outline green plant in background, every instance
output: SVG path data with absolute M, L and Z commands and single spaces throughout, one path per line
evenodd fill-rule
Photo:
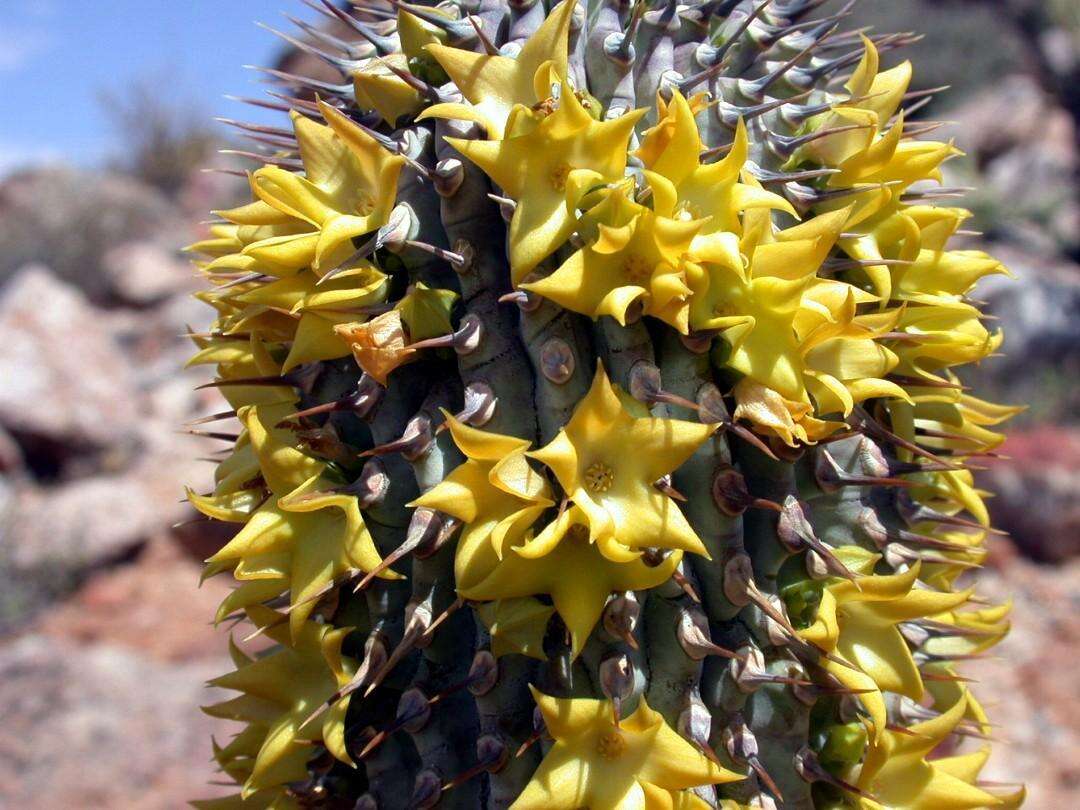
M 1007 632 L 1007 608 L 987 605 L 959 580 L 982 561 L 989 519 L 966 463 L 1002 441 L 992 429 L 1015 411 L 971 397 L 953 371 L 998 349 L 969 293 L 981 276 L 1007 271 L 985 253 L 947 249 L 968 212 L 935 204 L 940 165 L 958 152 L 952 144 L 924 140 L 906 117 L 911 65 L 882 69 L 878 54 L 907 44 L 909 37 L 844 31 L 844 13 L 815 20 L 816 0 L 720 0 L 696 6 L 477 2 L 322 9 L 356 35 L 352 42 L 307 25 L 304 48 L 340 70 L 340 84 L 275 73 L 301 93 L 282 102 L 290 128 L 250 127 L 278 150 L 249 175 L 253 202 L 224 212 L 197 246 L 209 288 L 198 295 L 219 314 L 191 362 L 212 365 L 231 409 L 203 420 L 239 420 L 209 492 L 188 497 L 208 517 L 237 524 L 237 535 L 207 562 L 206 574 L 236 579 L 217 621 L 249 620 L 275 647 L 253 656 L 232 645 L 236 670 L 212 682 L 236 695 L 205 710 L 243 725 L 214 755 L 240 792 L 197 807 L 516 808 L 1016 808 L 1024 791 L 980 783 L 991 724 L 955 664 L 994 645 Z

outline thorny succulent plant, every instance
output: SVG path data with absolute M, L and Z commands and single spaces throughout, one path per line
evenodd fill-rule
M 267 102 L 290 116 L 287 129 L 234 123 L 261 144 L 247 205 L 220 212 L 208 238 L 192 246 L 209 287 L 199 295 L 219 316 L 191 363 L 212 365 L 230 409 L 201 421 L 239 420 L 218 463 L 214 491 L 188 497 L 207 518 L 238 524 L 234 539 L 207 561 L 206 573 L 236 580 L 216 620 L 250 622 L 277 646 L 254 657 L 232 645 L 235 670 L 212 683 L 238 694 L 205 710 L 242 726 L 213 756 L 239 789 L 232 797 L 195 802 L 199 808 L 481 808 L 617 810 L 756 807 L 933 810 L 1019 806 L 1023 789 L 980 782 L 992 726 L 956 664 L 991 647 L 1008 631 L 1007 608 L 980 601 L 961 579 L 982 560 L 990 521 L 968 465 L 1002 441 L 993 428 L 1015 411 L 971 397 L 954 372 L 998 349 L 970 292 L 981 276 L 1008 271 L 986 253 L 948 248 L 968 212 L 942 204 L 941 165 L 959 151 L 908 118 L 931 94 L 910 90 L 910 64 L 883 69 L 879 57 L 913 38 L 845 30 L 846 8 L 822 17 L 821 0 L 713 0 L 696 5 L 612 0 L 450 0 L 433 7 L 375 0 L 346 9 L 313 0 L 307 4 L 352 33 L 346 38 L 304 21 L 294 44 L 340 71 L 339 83 L 268 71 L 284 89 Z

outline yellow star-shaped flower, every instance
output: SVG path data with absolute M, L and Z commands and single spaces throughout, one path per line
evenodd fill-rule
M 957 673 L 955 663 L 951 661 L 933 661 L 922 664 L 922 672 L 932 675 L 932 679 L 927 679 L 926 688 L 932 699 L 931 706 L 937 710 L 953 706 L 961 700 L 966 700 L 965 718 L 975 723 L 981 733 L 988 736 L 993 734 L 993 726 L 985 710 L 975 697 L 964 678 Z
M 902 112 L 890 127 L 889 123 L 901 102 L 911 80 L 911 65 L 906 62 L 888 71 L 879 72 L 879 56 L 875 45 L 864 36 L 864 56 L 846 86 L 852 99 L 806 125 L 811 129 L 842 128 L 853 124 L 858 126 L 806 144 L 793 159 L 793 163 L 808 161 L 841 169 L 826 182 L 835 189 L 865 184 L 867 190 L 859 195 L 844 230 L 851 235 L 840 241 L 840 247 L 851 257 L 868 262 L 878 259 L 914 260 L 921 248 L 943 250 L 942 229 L 950 219 L 952 232 L 967 213 L 956 209 L 935 209 L 930 206 L 909 206 L 901 197 L 910 185 L 920 180 L 941 180 L 940 164 L 959 153 L 951 143 L 905 139 Z M 888 265 L 867 265 L 863 271 L 885 306 L 892 294 L 893 277 L 904 272 Z M 819 211 L 835 210 L 840 203 L 830 200 L 815 207 Z
M 474 52 L 433 43 L 425 48 L 439 63 L 470 104 L 448 103 L 432 105 L 418 117 L 440 117 L 474 121 L 485 127 L 489 139 L 501 139 L 511 112 L 516 105 L 531 107 L 551 95 L 551 73 L 565 77 L 567 70 L 568 35 L 575 2 L 565 0 L 552 10 L 538 29 L 524 44 L 516 58 Z
M 214 758 L 223 772 L 236 783 L 241 784 L 250 776 L 254 758 L 267 729 L 250 723 L 246 728 L 224 747 L 212 740 Z M 273 787 L 254 791 L 245 798 L 241 793 L 210 799 L 190 801 L 190 805 L 198 810 L 276 810 L 302 810 L 286 785 L 278 785 Z M 306 777 L 306 763 L 299 755 L 306 752 L 300 747 L 297 754 L 277 766 L 288 777 L 288 781 L 299 781 Z
M 249 810 L 254 807 L 260 810 L 302 810 L 287 788 L 287 783 L 302 780 L 307 776 L 306 762 L 310 752 L 307 745 L 298 745 L 274 765 L 285 783 L 213 799 L 191 801 L 191 806 L 200 810 Z M 227 745 L 222 746 L 212 739 L 213 757 L 223 772 L 238 785 L 243 785 L 250 778 L 256 757 L 268 732 L 267 723 L 249 722 Z
M 672 791 L 663 789 L 650 783 L 642 783 L 645 800 L 644 807 L 648 810 L 713 810 L 713 806 L 689 790 Z M 721 801 L 720 810 L 739 810 L 735 803 Z
M 742 244 L 730 234 L 719 234 L 693 247 L 694 261 L 687 263 L 687 281 L 693 292 L 690 310 L 690 326 L 697 330 L 721 329 L 732 348 L 728 364 L 792 400 L 803 398 L 798 319 L 805 295 L 817 281 L 816 273 L 831 249 L 846 219 L 846 211 L 824 215 L 774 234 L 770 224 L 743 237 Z M 825 307 L 824 320 L 831 319 Z
M 425 49 L 427 45 L 445 43 L 448 32 L 410 12 L 408 6 L 403 4 L 398 6 L 397 21 L 397 33 L 402 52 L 410 60 L 432 59 Z M 449 11 L 436 7 L 424 7 L 425 14 L 434 14 L 448 22 L 456 19 Z
M 196 293 L 195 297 L 215 308 L 219 314 L 213 325 L 212 331 L 220 335 L 254 335 L 266 345 L 291 341 L 296 331 L 296 319 L 288 312 L 264 306 L 250 306 L 238 300 L 237 296 L 254 290 L 261 286 L 260 282 L 252 280 L 217 289 L 208 290 Z M 276 276 L 282 278 L 296 276 L 295 271 Z M 216 279 L 211 283 L 222 284 L 221 279 Z M 268 272 L 268 276 L 276 275 Z
M 673 805 L 670 793 L 695 787 L 736 781 L 743 778 L 716 765 L 676 732 L 641 698 L 635 711 L 616 726 L 611 702 L 583 698 L 561 699 L 544 695 L 533 688 L 533 694 L 543 716 L 547 730 L 555 742 L 524 791 L 511 806 L 511 810 L 656 810 L 667 807 L 694 807 L 693 803 Z
M 702 230 L 703 235 L 721 232 L 741 234 L 740 212 L 751 209 L 778 210 L 797 216 L 788 200 L 755 184 L 739 182 L 748 157 L 749 141 L 745 127 L 740 119 L 731 150 L 722 160 L 709 164 L 701 163 L 700 157 L 703 147 L 696 124 L 694 106 L 676 90 L 666 106 L 664 117 L 643 135 L 641 147 L 634 152 L 644 162 L 647 177 L 655 198 L 655 209 L 668 215 L 707 220 Z
M 743 244 L 748 265 L 744 267 L 740 251 L 725 238 L 711 239 L 707 246 L 692 249 L 699 260 L 685 262 L 687 282 L 693 293 L 690 303 L 690 325 L 696 329 L 720 329 L 730 349 L 722 361 L 774 395 L 772 404 L 744 389 L 744 414 L 792 444 L 794 437 L 806 441 L 815 434 L 820 438 L 822 425 L 805 424 L 807 431 L 796 431 L 790 424 L 810 414 L 848 414 L 857 402 L 873 397 L 907 397 L 903 389 L 883 378 L 899 362 L 894 352 L 874 341 L 895 326 L 899 312 L 873 318 L 857 315 L 859 305 L 877 298 L 847 282 L 818 278 L 815 274 L 834 243 L 847 214 L 843 211 L 822 215 L 776 234 L 764 233 Z
M 335 260 L 344 260 L 352 250 L 351 238 L 368 233 L 385 224 L 396 197 L 398 177 L 405 159 L 391 153 L 338 110 L 319 101 L 319 109 L 330 126 L 324 126 L 296 113 L 292 116 L 305 172 L 304 177 L 274 166 L 266 166 L 255 172 L 252 180 L 253 188 L 259 199 L 281 212 L 319 229 L 317 243 L 303 243 L 310 252 L 306 258 L 315 270 L 333 268 Z
M 934 373 L 950 367 L 979 361 L 989 356 L 999 348 L 1004 336 L 1000 330 L 992 333 L 983 325 L 981 313 L 974 306 L 958 301 L 942 302 L 938 304 L 903 307 L 899 313 L 881 313 L 881 317 L 894 316 L 895 330 L 911 335 L 916 340 L 895 342 L 889 346 L 899 359 L 896 373 L 915 378 L 925 378 L 932 388 L 935 381 L 947 381 Z M 959 389 L 954 396 L 959 399 Z
M 476 606 L 475 612 L 488 630 L 491 637 L 491 652 L 497 657 L 512 653 L 524 655 L 544 661 L 548 660 L 542 646 L 549 620 L 555 612 L 555 608 L 530 597 L 523 597 L 489 602 Z
M 607 314 L 625 326 L 627 311 L 635 301 L 642 301 L 644 313 L 661 319 L 686 334 L 688 327 L 688 308 L 685 303 L 690 291 L 683 281 L 679 264 L 704 222 L 680 220 L 658 215 L 651 210 L 629 200 L 622 193 L 611 193 L 607 202 L 599 204 L 609 215 L 597 224 L 598 236 L 594 242 L 570 256 L 553 274 L 535 282 L 520 284 L 521 288 L 535 292 L 556 302 L 565 308 L 596 318 Z
M 888 71 L 879 72 L 880 60 L 877 48 L 869 38 L 862 36 L 864 51 L 863 57 L 845 86 L 850 98 L 807 124 L 807 129 L 815 130 L 842 127 L 853 124 L 861 124 L 860 128 L 838 132 L 810 142 L 799 150 L 797 160 L 808 159 L 830 166 L 840 166 L 850 160 L 857 162 L 869 151 L 877 135 L 897 111 L 909 86 L 912 75 L 912 65 L 907 61 Z
M 281 364 L 272 358 L 262 336 L 253 333 L 248 339 L 226 338 L 195 338 L 200 350 L 188 361 L 187 366 L 217 364 L 217 375 L 219 380 L 238 379 L 266 376 L 278 376 L 281 372 Z M 222 395 L 235 410 L 247 405 L 268 404 L 278 404 L 298 401 L 297 390 L 288 386 L 253 386 L 231 385 L 220 388 Z M 236 445 L 243 446 L 243 440 Z
M 867 148 L 839 163 L 840 172 L 830 176 L 826 186 L 837 188 L 843 188 L 859 184 L 892 184 L 889 196 L 880 198 L 894 204 L 899 194 L 910 185 L 922 180 L 940 181 L 942 177 L 940 167 L 946 160 L 963 153 L 950 143 L 930 141 L 903 140 L 904 121 L 902 113 L 893 125 L 870 144 Z M 869 199 L 873 199 L 878 195 L 871 195 Z
M 462 591 L 484 578 L 507 553 L 510 546 L 519 541 L 544 510 L 553 505 L 547 481 L 532 469 L 525 456 L 528 441 L 471 428 L 447 413 L 446 422 L 457 445 L 468 458 L 436 486 L 412 502 L 412 506 L 434 509 L 462 520 L 465 524 L 459 539 L 455 562 L 455 579 L 458 590 Z
M 558 109 L 538 122 L 525 133 L 500 141 L 484 141 L 447 138 L 449 143 L 488 174 L 517 204 L 510 224 L 509 241 L 512 280 L 517 285 L 541 261 L 567 240 L 575 228 L 578 197 L 591 186 L 621 180 L 627 163 L 627 144 L 634 127 L 646 110 L 631 111 L 612 121 L 597 122 L 582 106 L 569 84 L 563 79 Z M 582 175 L 587 178 L 584 189 L 576 178 Z
M 203 253 L 212 257 L 211 261 L 200 264 L 200 270 L 213 282 L 217 273 L 258 273 L 281 278 L 293 275 L 308 266 L 319 237 L 318 230 L 309 222 L 280 211 L 262 200 L 255 201 L 233 209 L 214 211 L 216 215 L 227 221 L 227 224 L 216 224 L 211 227 L 211 238 L 189 245 L 186 250 Z
M 912 76 L 912 64 L 906 61 L 887 71 L 880 71 L 880 57 L 877 47 L 870 38 L 863 35 L 864 54 L 859 64 L 845 86 L 854 102 L 851 106 L 874 113 L 880 126 L 888 122 L 897 111 L 909 86 Z
M 612 539 L 635 550 L 647 547 L 682 549 L 707 556 L 706 549 L 672 498 L 656 489 L 652 484 L 680 466 L 714 431 L 717 426 L 664 418 L 636 418 L 627 411 L 600 364 L 589 392 L 576 408 L 569 422 L 548 445 L 529 454 L 551 468 L 567 496 L 586 515 L 591 539 Z
M 743 278 L 714 264 L 709 270 L 709 297 L 717 301 L 707 322 L 714 328 L 723 328 L 723 337 L 730 347 L 726 364 L 743 374 L 756 380 L 790 400 L 802 401 L 806 397 L 803 376 L 802 352 L 795 325 L 804 295 L 813 280 L 808 276 L 793 279 L 770 277 Z M 688 265 L 690 286 L 695 287 L 693 265 Z M 706 299 L 695 294 L 692 302 L 702 306 Z
M 785 399 L 780 394 L 747 377 L 738 382 L 733 391 L 737 405 L 732 417 L 738 421 L 744 420 L 753 424 L 757 430 L 777 436 L 789 446 L 795 446 L 799 443 L 813 444 L 843 428 L 843 422 L 821 420 L 813 416 L 814 408 L 806 403 Z
M 957 225 L 955 214 L 947 217 L 919 215 L 902 198 L 909 186 L 920 181 L 942 181 L 941 164 L 960 153 L 951 143 L 901 140 L 904 122 L 900 122 L 865 151 L 852 156 L 841 164 L 842 172 L 831 176 L 828 185 L 834 188 L 864 184 L 867 190 L 859 195 L 844 230 L 851 233 L 838 244 L 848 255 L 865 263 L 863 271 L 884 304 L 893 296 L 894 279 L 904 274 L 905 266 L 872 265 L 874 259 L 896 259 L 910 262 L 918 258 L 926 224 L 927 248 L 933 249 L 941 222 L 951 220 Z M 937 289 L 939 279 L 933 278 L 925 291 L 908 292 L 902 297 L 907 298 Z M 838 202 L 821 203 L 816 209 L 824 211 L 837 208 Z M 1002 272 L 998 268 L 988 272 Z
M 976 487 L 973 473 L 970 469 L 937 471 L 917 474 L 911 477 L 916 486 L 911 489 L 912 499 L 917 503 L 947 514 L 953 515 L 967 511 L 977 524 L 988 527 L 991 525 L 989 511 L 982 497 L 985 493 Z M 911 407 L 906 403 L 894 403 L 906 409 Z M 906 436 L 914 436 L 909 430 L 904 430 Z M 894 413 L 902 408 L 890 408 L 890 412 Z M 975 538 L 981 540 L 981 535 L 976 533 Z
M 911 413 L 912 426 L 923 433 L 919 438 L 919 442 L 929 448 L 949 449 L 963 455 L 993 451 L 1005 441 L 1005 435 L 989 429 L 1025 410 L 1023 406 L 1004 406 L 982 400 L 967 394 L 962 394 L 953 401 L 945 401 L 941 398 L 918 398 Z
M 410 73 L 409 61 L 405 53 L 395 53 L 366 60 L 364 64 L 352 72 L 354 93 L 358 107 L 376 111 L 392 128 L 401 116 L 411 116 L 420 110 L 426 102 L 424 97 L 417 89 L 402 78 L 399 72 Z
M 802 383 L 815 404 L 818 414 L 849 414 L 856 403 L 871 398 L 909 398 L 903 388 L 883 378 L 899 363 L 896 354 L 877 341 L 895 326 L 896 321 L 875 313 L 870 316 L 857 315 L 859 305 L 875 300 L 873 296 L 846 282 L 816 278 L 805 291 L 793 324 L 800 344 L 800 363 L 803 374 Z
M 710 108 L 709 93 L 699 92 L 687 98 L 677 89 L 668 102 L 660 92 L 656 96 L 656 124 L 643 131 L 639 147 L 634 152 L 645 167 L 670 177 L 683 177 L 693 167 L 686 168 L 685 156 L 678 153 L 695 148 L 700 153 L 702 145 L 694 117 Z
M 1011 602 L 978 610 L 960 611 L 951 611 L 931 617 L 936 622 L 957 627 L 957 635 L 944 635 L 929 638 L 921 647 L 928 654 L 945 658 L 970 655 L 982 652 L 999 643 L 1009 631 L 1010 624 L 1007 618 L 1011 610 Z M 969 635 L 964 632 L 972 631 Z
M 542 550 L 530 552 L 530 544 L 510 549 L 498 562 L 488 558 L 486 575 L 481 578 L 474 576 L 483 566 L 476 562 L 485 551 L 474 547 L 484 541 L 472 535 L 459 541 L 458 559 L 470 561 L 469 578 L 464 586 L 459 579 L 457 592 L 465 598 L 484 601 L 509 599 L 543 594 L 551 597 L 554 606 L 566 625 L 571 637 L 571 655 L 576 658 L 601 615 L 611 593 L 653 588 L 669 579 L 682 558 L 681 551 L 672 552 L 657 566 L 648 566 L 638 554 L 626 553 L 621 561 L 614 561 L 590 540 L 584 513 L 574 505 L 563 512 L 545 531 L 548 537 Z
M 932 250 L 921 250 L 911 265 L 894 268 L 893 295 L 897 300 L 910 300 L 933 303 L 935 297 L 960 297 L 970 292 L 981 278 L 995 274 L 1011 275 L 1006 267 L 998 260 L 982 251 L 968 250 L 938 251 Z

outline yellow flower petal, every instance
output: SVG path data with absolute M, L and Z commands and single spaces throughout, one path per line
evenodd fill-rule
M 440 64 L 463 95 L 475 107 L 475 120 L 485 125 L 489 138 L 501 139 L 511 110 L 517 105 L 532 106 L 547 96 L 537 96 L 535 78 L 542 67 L 550 66 L 560 76 L 566 74 L 569 25 L 575 3 L 565 0 L 549 13 L 535 33 L 525 42 L 516 58 L 478 53 L 439 44 L 428 45 L 427 50 Z M 427 109 L 424 116 L 459 117 L 454 109 Z
M 714 431 L 716 426 L 671 419 L 635 418 L 626 411 L 602 366 L 598 366 L 589 394 L 578 405 L 568 423 L 550 444 L 529 454 L 552 469 L 568 497 L 587 514 L 591 538 L 610 537 L 631 548 L 653 547 L 682 549 L 705 555 L 705 548 L 673 500 L 652 486 L 657 480 L 679 467 Z M 636 448 L 632 455 L 625 452 L 627 446 Z
M 585 806 L 597 810 L 663 807 L 695 808 L 695 803 L 677 803 L 669 794 L 667 804 L 648 804 L 660 800 L 658 791 L 670 793 L 688 788 L 734 781 L 743 778 L 714 764 L 667 725 L 661 716 L 650 708 L 643 697 L 639 699 L 637 709 L 615 726 L 610 702 L 583 698 L 557 699 L 534 690 L 533 695 L 555 742 L 522 794 L 511 806 L 511 810 L 576 810 Z

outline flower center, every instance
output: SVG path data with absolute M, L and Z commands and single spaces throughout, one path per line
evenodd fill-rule
M 726 317 L 738 314 L 730 301 L 723 300 L 715 303 L 713 307 L 713 314 L 718 317 Z
M 542 117 L 546 117 L 552 114 L 558 108 L 557 100 L 553 97 L 549 97 L 532 106 L 532 110 L 537 113 Z
M 598 753 L 605 759 L 615 759 L 622 755 L 626 749 L 626 742 L 621 732 L 617 729 L 612 729 L 601 736 L 598 741 L 597 746 Z
M 589 529 L 585 526 L 581 524 L 575 524 L 567 531 L 567 537 L 572 540 L 583 542 L 587 541 L 589 536 Z
M 693 220 L 702 218 L 701 210 L 698 206 L 688 201 L 684 201 L 679 204 L 676 213 L 676 218 L 683 221 Z
M 375 208 L 375 199 L 369 192 L 360 192 L 357 197 L 355 208 L 356 213 L 362 216 L 368 216 L 374 212 Z
M 632 254 L 625 259 L 623 266 L 623 272 L 626 278 L 635 285 L 641 286 L 645 286 L 651 278 L 652 272 L 652 267 L 646 258 L 638 254 Z
M 601 462 L 595 462 L 586 469 L 584 477 L 586 488 L 593 493 L 602 493 L 608 491 L 612 486 L 614 475 L 612 468 Z
M 553 188 L 558 191 L 564 191 L 566 186 L 567 179 L 572 167 L 568 164 L 562 162 L 552 169 L 549 176 L 549 180 Z

